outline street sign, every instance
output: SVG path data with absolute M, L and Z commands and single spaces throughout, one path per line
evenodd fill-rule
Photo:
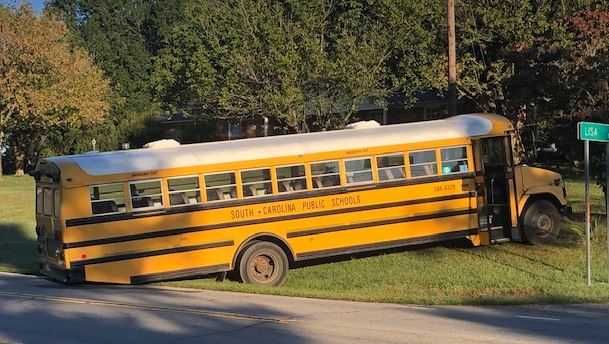
M 609 142 L 609 124 L 598 123 L 588 122 L 578 122 L 578 139 L 581 140 L 601 142 Z
M 591 272 L 591 247 L 590 240 L 591 236 L 590 219 L 591 213 L 589 183 L 590 176 L 589 167 L 589 141 L 606 143 L 606 152 L 605 156 L 606 164 L 606 184 L 609 188 L 609 124 L 586 122 L 578 122 L 578 139 L 584 141 L 585 179 L 585 219 L 586 241 L 587 279 L 587 284 L 589 287 L 592 283 Z M 607 224 L 607 242 L 609 251 L 609 196 L 605 201 Z

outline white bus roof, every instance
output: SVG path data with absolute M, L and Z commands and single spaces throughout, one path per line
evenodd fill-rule
M 62 163 L 73 162 L 89 175 L 96 176 L 129 173 L 138 173 L 165 169 L 263 159 L 275 157 L 304 155 L 323 152 L 359 149 L 365 147 L 373 147 L 462 138 L 502 134 L 511 128 L 509 121 L 502 116 L 482 114 L 458 115 L 447 119 L 381 126 L 374 128 L 348 129 L 310 133 L 256 138 L 206 143 L 190 144 L 173 147 L 153 149 L 139 149 L 53 157 L 46 160 L 57 164 L 61 168 Z

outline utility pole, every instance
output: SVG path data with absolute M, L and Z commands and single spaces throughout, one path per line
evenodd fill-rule
M 449 116 L 453 116 L 457 114 L 456 69 L 456 45 L 455 22 L 455 0 L 447 0 L 447 17 L 448 39 L 448 112 Z

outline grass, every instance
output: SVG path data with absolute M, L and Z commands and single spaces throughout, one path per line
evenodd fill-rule
M 454 242 L 410 248 L 353 259 L 349 258 L 326 264 L 312 265 L 291 270 L 286 284 L 278 288 L 259 287 L 228 281 L 220 283 L 211 278 L 176 281 L 162 284 L 166 285 L 195 288 L 364 301 L 427 304 L 487 304 L 609 302 L 607 253 L 603 218 L 598 214 L 595 218 L 595 237 L 593 241 L 593 287 L 585 287 L 585 252 L 582 240 L 582 223 L 568 221 L 564 223 L 560 242 L 555 245 L 535 246 L 513 243 L 476 248 L 470 248 L 462 242 Z M 34 200 L 33 183 L 30 178 L 3 177 L 0 181 L 0 270 L 35 273 L 34 230 L 33 212 Z M 583 212 L 583 183 L 571 180 L 568 184 L 569 198 L 576 212 Z M 593 213 L 599 214 L 604 212 L 602 192 L 596 187 L 592 187 Z
M 35 220 L 34 215 L 35 203 L 34 180 L 29 177 L 13 177 L 5 176 L 0 179 L 0 271 L 6 271 L 32 273 L 36 272 L 37 267 L 36 256 L 36 247 Z

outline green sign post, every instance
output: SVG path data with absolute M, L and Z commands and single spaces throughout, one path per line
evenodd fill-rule
M 586 122 L 578 122 L 578 139 L 584 141 L 585 178 L 585 208 L 587 255 L 587 283 L 589 287 L 591 284 L 591 256 L 590 233 L 590 210 L 589 173 L 589 141 L 606 143 L 606 184 L 609 188 L 609 124 Z M 606 198 L 607 234 L 607 239 L 608 251 L 609 249 L 609 197 Z

